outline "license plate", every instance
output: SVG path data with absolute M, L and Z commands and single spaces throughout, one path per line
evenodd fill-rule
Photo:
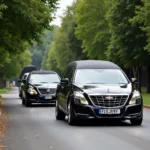
M 43 98 L 45 99 L 53 99 L 51 98 L 53 97 L 48 95 Z
M 120 109 L 99 109 L 99 114 L 120 114 Z

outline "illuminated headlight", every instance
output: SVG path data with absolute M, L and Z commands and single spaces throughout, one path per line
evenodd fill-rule
M 37 95 L 37 93 L 35 89 L 31 86 L 28 88 L 28 93 L 31 95 Z
M 129 103 L 130 105 L 135 104 L 140 104 L 141 102 L 141 96 L 140 92 L 136 91 L 133 93 L 133 95 Z
M 75 102 L 79 104 L 88 105 L 89 103 L 88 102 L 82 93 L 76 92 L 74 93 L 75 97 Z

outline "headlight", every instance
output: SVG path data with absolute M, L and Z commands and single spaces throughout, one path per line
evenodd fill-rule
M 89 103 L 88 102 L 82 93 L 76 92 L 74 93 L 75 97 L 75 102 L 79 104 L 88 105 Z
M 29 94 L 32 95 L 37 95 L 37 93 L 35 89 L 31 86 L 29 86 L 28 91 Z
M 137 91 L 136 90 L 133 94 L 132 98 L 129 103 L 130 105 L 134 104 L 138 104 L 141 103 L 141 96 L 140 92 Z

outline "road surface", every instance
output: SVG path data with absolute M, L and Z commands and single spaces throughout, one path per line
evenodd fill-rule
M 15 88 L 8 94 L 3 95 L 5 98 L 5 110 L 9 118 L 8 131 L 4 141 L 7 146 L 6 150 L 150 150 L 150 111 L 144 109 L 144 121 L 142 126 L 131 126 L 128 122 L 124 123 L 115 124 L 111 123 L 96 123 L 88 121 L 77 126 L 69 126 L 66 121 L 55 121 L 55 112 L 54 107 L 50 106 L 44 106 L 34 105 L 33 107 L 27 108 L 21 105 L 21 101 L 18 96 L 17 88 Z

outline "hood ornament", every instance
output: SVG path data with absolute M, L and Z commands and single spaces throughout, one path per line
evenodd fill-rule
M 108 96 L 104 98 L 107 100 L 113 100 L 113 97 L 112 96 Z
M 49 89 L 47 89 L 48 94 L 51 90 Z

